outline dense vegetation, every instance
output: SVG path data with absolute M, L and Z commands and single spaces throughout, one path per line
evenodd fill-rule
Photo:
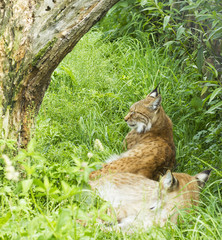
M 1 140 L 1 149 L 4 154 L 0 160 L 0 239 L 199 239 L 222 239 L 222 198 L 221 194 L 222 162 L 221 83 L 220 57 L 214 50 L 214 44 L 221 36 L 221 5 L 219 1 L 200 1 L 192 2 L 182 1 L 175 7 L 171 1 L 122 1 L 109 12 L 106 18 L 90 31 L 78 44 L 54 72 L 51 84 L 43 101 L 33 134 L 33 138 L 26 150 L 22 150 L 14 157 L 15 143 L 10 140 Z M 111 154 L 123 152 L 122 143 L 124 137 L 129 130 L 123 120 L 131 104 L 145 97 L 159 82 L 165 111 L 171 118 L 174 125 L 174 137 L 177 150 L 177 164 L 175 171 L 194 174 L 209 168 L 213 169 L 211 176 L 201 195 L 201 204 L 188 214 L 181 213 L 183 220 L 178 226 L 167 225 L 163 228 L 154 227 L 144 232 L 129 234 L 107 230 L 100 224 L 98 219 L 112 221 L 106 214 L 107 204 L 93 196 L 88 186 L 88 173 L 97 167 Z M 17 182 L 16 170 L 19 165 L 23 166 L 19 176 L 21 180 Z M 181 8 L 189 12 L 189 16 L 179 13 Z M 196 25 L 191 29 L 189 21 Z M 209 23 L 212 28 L 205 28 Z

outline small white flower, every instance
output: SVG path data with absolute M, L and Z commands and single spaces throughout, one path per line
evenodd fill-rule
M 6 172 L 5 176 L 8 180 L 12 180 L 13 176 L 13 174 L 9 172 Z
M 94 148 L 101 151 L 104 151 L 104 148 L 100 140 L 98 139 L 96 139 L 94 143 Z
M 12 180 L 18 181 L 19 179 L 19 172 L 14 172 L 14 179 Z
M 5 162 L 6 166 L 11 166 L 12 164 L 12 163 L 7 155 L 3 154 L 2 156 Z
M 19 206 L 21 206 L 25 207 L 27 204 L 26 200 L 24 199 L 20 199 L 19 202 Z
M 19 179 L 19 173 L 17 172 L 6 172 L 5 177 L 9 180 L 18 181 Z
M 88 153 L 87 155 L 89 159 L 93 157 L 93 153 L 89 152 Z
M 12 166 L 12 163 L 8 157 L 9 156 L 3 155 L 2 156 L 5 162 L 5 177 L 9 180 L 18 181 L 19 179 L 19 172 L 16 172 L 14 166 Z
M 8 172 L 14 172 L 15 170 L 14 166 L 12 166 L 6 165 L 5 170 Z
M 88 164 L 86 162 L 82 162 L 82 165 L 80 165 L 84 168 L 87 167 Z

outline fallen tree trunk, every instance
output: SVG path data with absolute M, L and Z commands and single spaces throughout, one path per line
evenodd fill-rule
M 51 74 L 61 61 L 73 48 L 84 34 L 97 22 L 102 18 L 105 14 L 118 0 L 20 0 L 14 1 L 6 0 L 0 0 L 0 78 L 1 82 L 0 89 L 0 127 L 3 138 L 8 138 L 17 139 L 19 146 L 26 146 L 30 138 L 30 130 L 35 117 L 38 112 L 45 93 L 50 83 Z

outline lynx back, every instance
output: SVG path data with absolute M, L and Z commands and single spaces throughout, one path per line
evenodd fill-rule
M 175 147 L 173 139 L 173 134 L 172 123 L 170 119 L 164 111 L 161 105 L 161 97 L 156 88 L 144 99 L 137 102 L 132 105 L 129 112 L 124 119 L 128 125 L 132 130 L 126 135 L 125 142 L 127 145 L 127 151 L 108 162 L 99 170 L 95 171 L 90 174 L 90 178 L 92 179 L 109 173 L 124 172 L 132 173 L 142 175 L 151 179 L 158 180 L 160 175 L 163 175 L 168 169 L 172 169 L 175 163 Z

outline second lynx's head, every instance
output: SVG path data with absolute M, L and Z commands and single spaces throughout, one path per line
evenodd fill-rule
M 132 105 L 129 112 L 125 117 L 124 119 L 127 123 L 129 127 L 134 129 L 139 133 L 144 133 L 151 130 L 151 128 L 158 123 L 159 115 L 161 115 L 163 110 L 161 106 L 161 97 L 156 88 L 156 89 L 151 92 L 146 98 L 137 102 Z

